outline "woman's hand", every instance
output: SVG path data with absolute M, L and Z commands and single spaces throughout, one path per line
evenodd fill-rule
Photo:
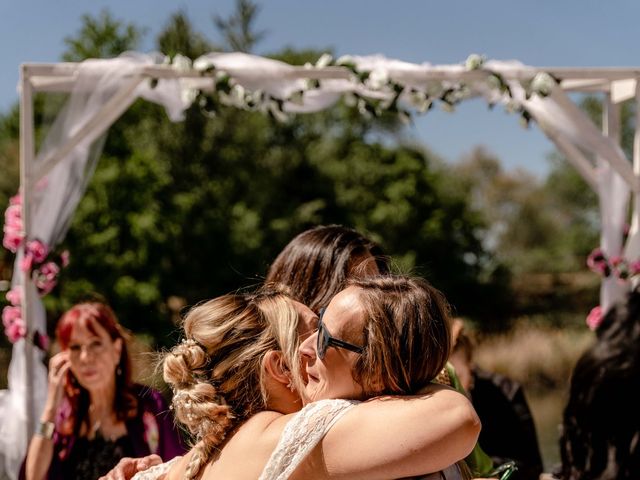
M 47 399 L 42 421 L 53 421 L 56 412 L 61 402 L 68 372 L 70 367 L 69 351 L 63 351 L 51 357 L 49 362 L 48 381 L 48 388 Z
M 121 459 L 115 467 L 99 480 L 129 480 L 137 473 L 148 469 L 154 466 L 162 463 L 162 459 L 157 454 L 153 454 L 140 458 L 135 458 L 125 457 Z

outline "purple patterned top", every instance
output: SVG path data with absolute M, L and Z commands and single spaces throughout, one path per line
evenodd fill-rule
M 157 390 L 141 385 L 136 385 L 136 393 L 138 400 L 138 414 L 133 418 L 125 422 L 127 433 L 126 437 L 115 441 L 126 448 L 111 448 L 113 458 L 105 460 L 104 455 L 99 459 L 106 470 L 99 475 L 104 475 L 124 456 L 141 457 L 154 453 L 158 454 L 165 462 L 185 453 L 186 449 L 176 428 L 167 405 L 162 396 Z M 75 469 L 75 465 L 68 465 L 71 460 L 79 458 L 78 453 L 81 457 L 87 448 L 86 442 L 81 442 L 76 435 L 63 435 L 57 432 L 53 436 L 54 444 L 54 453 L 47 477 L 50 480 L 62 480 L 67 478 L 70 471 Z M 24 470 L 25 462 L 20 472 L 20 478 L 25 479 Z M 57 420 L 61 419 L 64 414 L 60 411 Z M 73 452 L 80 449 L 84 452 Z

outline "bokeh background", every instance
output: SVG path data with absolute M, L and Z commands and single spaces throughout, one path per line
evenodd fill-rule
M 473 100 L 453 114 L 434 110 L 406 126 L 390 115 L 368 120 L 346 105 L 281 124 L 266 116 L 221 107 L 214 118 L 192 106 L 184 122 L 173 125 L 159 107 L 139 101 L 110 130 L 102 158 L 63 246 L 71 251 L 71 261 L 56 289 L 45 298 L 50 334 L 60 313 L 78 300 L 95 297 L 107 300 L 135 336 L 138 379 L 158 384 L 152 352 L 175 343 L 181 311 L 199 301 L 261 281 L 270 262 L 294 235 L 315 224 L 339 223 L 353 227 L 377 240 L 392 257 L 397 270 L 422 275 L 443 290 L 478 342 L 476 361 L 482 367 L 504 373 L 521 382 L 531 403 L 546 466 L 557 463 L 558 425 L 574 360 L 594 338 L 584 325 L 585 316 L 598 302 L 599 278 L 586 269 L 585 257 L 600 242 L 597 198 L 534 125 L 523 130 L 515 117 Z M 538 2 L 516 6 L 511 2 L 406 2 L 393 6 L 383 1 L 306 3 L 287 1 L 156 2 L 39 2 L 26 0 L 19 5 L 0 4 L 5 63 L 0 78 L 0 208 L 18 191 L 19 121 L 16 88 L 19 62 L 79 61 L 88 58 L 115 56 L 126 50 L 160 51 L 171 57 L 178 53 L 193 58 L 213 50 L 254 52 L 294 64 L 314 63 L 322 53 L 381 54 L 413 62 L 457 63 L 473 53 L 535 65 L 578 66 L 633 65 L 636 59 L 625 46 L 632 42 L 640 7 L 629 1 L 610 6 L 599 2 Z M 36 98 L 37 139 L 41 138 L 65 98 L 61 94 Z M 623 105 L 623 147 L 630 153 L 633 133 L 633 105 Z M 0 287 L 8 289 L 14 256 L 3 250 L 0 254 Z M 602 99 L 579 95 L 574 99 L 599 123 Z M 0 387 L 4 388 L 11 346 L 5 337 L 0 338 Z

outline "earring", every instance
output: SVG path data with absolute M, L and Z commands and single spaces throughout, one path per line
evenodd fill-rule
M 118 377 L 122 376 L 122 369 L 119 365 L 116 370 L 116 374 Z
M 292 392 L 296 391 L 295 390 L 294 385 L 293 385 L 291 380 L 289 380 L 289 382 L 286 387 Z

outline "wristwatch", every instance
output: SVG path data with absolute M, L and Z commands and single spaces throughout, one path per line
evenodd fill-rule
M 36 430 L 36 434 L 46 439 L 52 439 L 55 429 L 55 424 L 50 421 L 41 421 L 38 425 Z

